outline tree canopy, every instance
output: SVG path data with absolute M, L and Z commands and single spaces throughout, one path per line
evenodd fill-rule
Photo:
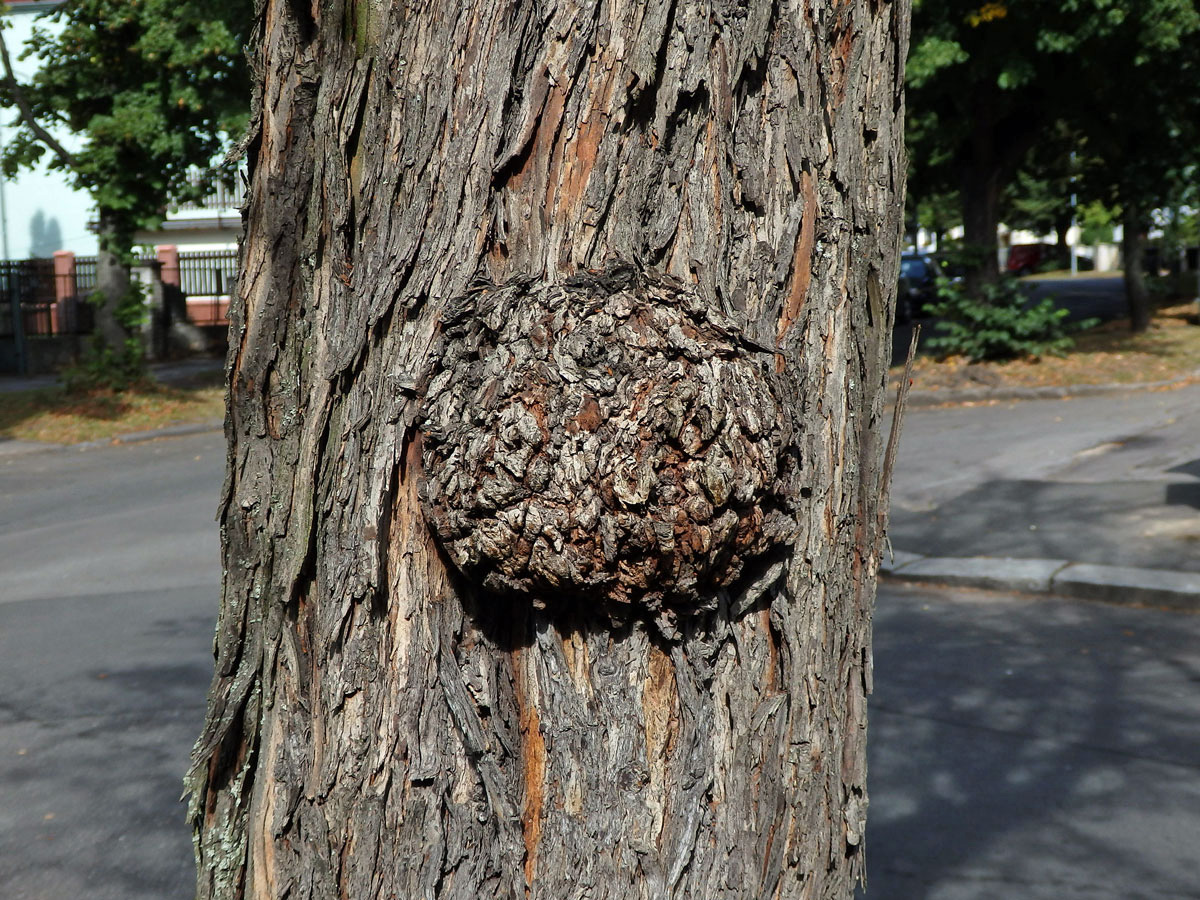
M 46 13 L 49 23 L 37 25 L 20 56 L 38 60 L 40 66 L 28 83 L 17 86 L 9 64 L 0 100 L 22 111 L 4 150 L 3 161 L 8 174 L 44 159 L 50 168 L 64 171 L 75 186 L 91 194 L 119 249 L 126 249 L 135 229 L 157 225 L 170 198 L 187 198 L 200 190 L 188 172 L 211 168 L 231 139 L 244 129 L 249 107 L 248 77 L 242 51 L 252 14 L 248 0 L 73 0 Z M 78 136 L 80 148 L 66 153 L 49 135 L 63 128 Z
M 980 247 L 980 265 L 994 275 L 996 229 L 1002 192 L 1030 158 L 1032 148 L 1065 129 L 1087 141 L 1088 153 L 1102 161 L 1089 181 L 1092 196 L 1124 194 L 1136 191 L 1139 203 L 1152 203 L 1162 198 L 1165 184 L 1195 146 L 1193 134 L 1198 99 L 1195 36 L 1200 23 L 1194 0 L 1026 0 L 1020 4 L 971 0 L 913 0 L 913 46 L 907 71 L 912 186 L 915 193 L 960 191 L 967 243 Z M 1052 177 L 1042 153 L 1031 178 Z

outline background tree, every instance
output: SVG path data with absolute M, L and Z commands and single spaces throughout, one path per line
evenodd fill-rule
M 913 8 L 914 43 L 908 66 L 911 114 L 926 123 L 915 134 L 909 151 L 917 169 L 930 169 L 932 174 L 916 178 L 919 183 L 936 178 L 956 186 L 962 206 L 963 240 L 969 290 L 976 292 L 980 284 L 997 280 L 996 236 L 1003 188 L 1055 114 L 1059 81 L 1066 76 L 1071 61 L 1064 51 L 1046 52 L 1036 41 L 1037 34 L 1062 16 L 1059 3 L 1037 1 L 1011 5 L 1000 2 L 979 3 L 975 0 L 915 0 Z
M 996 237 L 1002 191 L 1013 180 L 1027 153 L 1061 122 L 1087 136 L 1092 153 L 1122 172 L 1161 171 L 1177 164 L 1179 144 L 1136 138 L 1129 127 L 1149 138 L 1159 132 L 1145 126 L 1149 118 L 1162 112 L 1173 122 L 1177 116 L 1148 99 L 1156 92 L 1197 95 L 1196 84 L 1178 66 L 1196 42 L 1184 39 L 1196 30 L 1194 0 L 1031 0 L 1018 4 L 972 0 L 918 0 L 914 4 L 914 45 L 908 66 L 911 114 L 927 123 L 910 149 L 917 169 L 941 166 L 958 179 L 963 208 L 964 244 L 973 249 L 975 266 L 968 279 L 972 286 L 997 278 Z M 1132 186 L 1141 179 L 1129 174 L 1130 214 L 1150 198 Z M 1134 288 L 1130 308 L 1142 309 Z M 1105 143 L 1114 139 L 1128 151 Z
M 1150 214 L 1156 207 L 1166 206 L 1187 187 L 1188 174 L 1200 160 L 1200 33 L 1200 17 L 1193 0 L 1159 0 L 1155 3 L 1130 4 L 1111 26 L 1112 48 L 1104 57 L 1087 60 L 1080 86 L 1093 95 L 1105 97 L 1103 103 L 1081 105 L 1073 115 L 1086 134 L 1097 163 L 1087 180 L 1090 196 L 1121 209 L 1123 265 L 1126 297 L 1133 331 L 1147 329 L 1153 312 L 1143 270 L 1147 234 L 1151 226 Z
M 1085 141 L 1060 120 L 1047 129 L 1047 134 L 1032 147 L 1002 194 L 1001 205 L 1003 220 L 1010 228 L 1030 231 L 1037 235 L 1054 234 L 1056 246 L 1054 265 L 1062 269 L 1070 265 L 1069 231 L 1076 218 L 1084 172 L 1088 164 Z
M 254 67 L 262 74 L 251 141 L 248 225 L 231 328 L 228 479 L 221 511 L 225 578 L 208 715 L 189 778 L 201 897 L 848 897 L 863 868 L 865 699 L 870 685 L 869 627 L 886 496 L 880 439 L 900 233 L 905 3 L 651 3 L 343 2 L 260 3 Z
M 23 53 L 40 61 L 36 74 L 24 85 L 14 79 L 8 47 L 0 43 L 5 74 L 0 100 L 20 113 L 4 149 L 3 163 L 8 173 L 44 160 L 50 169 L 65 171 L 76 188 L 87 191 L 95 201 L 99 239 L 98 284 L 104 299 L 97 312 L 98 333 L 121 368 L 139 369 L 142 346 L 130 329 L 129 306 L 140 307 L 140 297 L 131 294 L 130 269 L 134 232 L 159 225 L 170 200 L 194 199 L 203 192 L 230 137 L 244 130 L 249 108 L 249 85 L 242 49 L 252 17 L 249 0 L 73 0 L 45 14 L 57 26 L 36 28 Z M 53 137 L 56 130 L 75 134 L 77 149 L 69 150 Z M 207 173 L 200 179 L 193 178 L 196 168 Z
M 30 220 L 30 258 L 47 258 L 62 247 L 61 229 L 57 219 L 53 217 L 47 218 L 44 212 L 39 209 Z
M 958 181 L 953 174 L 952 159 L 953 149 L 938 141 L 933 133 L 939 126 L 936 111 L 914 111 L 910 108 L 906 117 L 906 145 L 917 150 L 908 155 L 908 186 L 906 196 L 906 229 L 915 245 L 918 228 L 924 228 L 933 233 L 939 251 L 945 251 L 944 240 L 948 232 L 962 224 L 962 206 L 958 188 Z

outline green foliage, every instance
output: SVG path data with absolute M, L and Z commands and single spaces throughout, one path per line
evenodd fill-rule
M 930 34 L 926 39 L 914 44 L 908 58 L 906 66 L 906 80 L 910 86 L 919 87 L 923 85 L 946 67 L 967 61 L 968 55 L 957 41 Z
M 217 160 L 246 125 L 250 103 L 249 76 L 242 49 L 253 19 L 252 0 L 71 0 L 44 14 L 56 27 L 35 27 L 20 56 L 39 60 L 40 67 L 27 85 L 0 82 L 0 105 L 22 109 L 6 139 L 0 161 L 6 174 L 42 163 L 64 172 L 77 188 L 89 192 L 96 204 L 101 254 L 114 254 L 119 265 L 129 267 L 135 231 L 158 227 L 170 202 L 199 199 L 221 167 Z M 92 341 L 83 362 L 68 375 L 68 383 L 123 389 L 142 372 L 140 321 L 145 306 L 136 290 L 123 296 L 103 296 L 97 302 L 127 335 L 117 346 L 106 345 L 99 334 Z M 73 131 L 78 148 L 68 152 L 56 143 L 53 131 Z
M 194 168 L 210 169 L 232 136 L 244 128 L 249 108 L 248 76 L 241 49 L 252 20 L 251 0 L 73 0 L 45 14 L 58 28 L 36 27 L 21 56 L 34 57 L 42 63 L 30 83 L 20 89 L 42 126 L 70 129 L 83 143 L 68 161 L 48 151 L 28 123 L 19 118 L 4 147 L 3 162 L 6 174 L 44 159 L 51 168 L 65 170 L 76 186 L 90 192 L 120 247 L 127 247 L 137 229 L 157 226 L 170 199 L 192 199 L 198 190 L 187 177 Z M 16 99 L 6 87 L 0 93 L 0 102 L 11 107 Z
M 146 377 L 145 358 L 140 334 L 147 317 L 147 292 L 140 282 L 132 282 L 129 289 L 115 306 L 114 317 L 127 336 L 120 346 L 111 347 L 98 332 L 89 337 L 80 360 L 62 372 L 63 383 L 70 392 L 88 392 L 100 389 L 123 391 L 141 383 Z M 107 303 L 109 298 L 99 292 L 95 292 L 88 297 L 88 303 L 97 308 Z
M 1090 163 L 1082 136 L 1060 120 L 1040 139 L 1026 155 L 1002 195 L 1002 218 L 1010 228 L 1028 230 L 1037 235 L 1046 235 L 1066 231 L 1077 211 L 1071 203 L 1079 182 Z
M 1096 325 L 1096 320 L 1067 323 L 1068 310 L 1058 307 L 1050 297 L 1032 304 L 1015 279 L 1004 277 L 998 283 L 982 285 L 980 297 L 969 296 L 963 287 L 942 277 L 938 283 L 939 301 L 930 307 L 930 312 L 941 320 L 935 325 L 939 333 L 928 342 L 932 349 L 947 355 L 962 355 L 974 362 L 1024 357 L 1031 358 L 1065 353 L 1073 344 L 1071 333 Z
M 1114 226 L 1118 223 L 1121 210 L 1110 208 L 1098 200 L 1094 200 L 1080 206 L 1077 210 L 1077 220 L 1081 229 L 1081 243 L 1085 244 L 1108 243 L 1114 240 Z
M 1043 223 L 1060 216 L 1071 192 L 1064 184 L 1074 174 L 1079 199 L 1149 209 L 1171 201 L 1200 148 L 1200 18 L 1196 0 L 1011 0 L 916 0 L 913 5 L 911 64 L 907 72 L 911 210 L 920 211 L 925 198 L 969 186 L 961 195 L 965 210 L 990 210 L 996 198 L 981 193 L 1013 184 L 1022 167 L 1030 174 L 1010 192 L 1005 217 Z M 1029 150 L 1060 143 L 1054 135 L 1065 132 L 1085 171 L 1071 171 L 1065 163 L 1044 159 L 1030 162 Z M 979 222 L 978 216 L 964 215 L 964 221 Z
M 136 348 L 136 354 L 130 354 L 128 346 L 116 352 L 97 335 L 91 335 L 79 361 L 61 372 L 64 389 L 71 394 L 86 394 L 98 390 L 125 391 L 141 383 L 145 376 L 144 366 L 140 362 L 140 347 Z

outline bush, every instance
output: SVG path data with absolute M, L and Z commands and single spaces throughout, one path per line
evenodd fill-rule
M 1197 273 L 1190 271 L 1162 275 L 1151 275 L 1146 277 L 1146 286 L 1152 302 L 1157 306 L 1165 305 L 1184 300 L 1190 300 L 1198 296 L 1200 292 L 1197 282 Z
M 938 302 L 930 306 L 931 313 L 940 319 L 936 324 L 937 333 L 929 342 L 931 348 L 946 355 L 962 355 L 974 362 L 1064 354 L 1073 344 L 1072 333 L 1094 326 L 1098 320 L 1091 319 L 1076 323 L 1067 322 L 1069 311 L 1056 305 L 1051 297 L 1033 304 L 1013 277 L 1002 277 L 998 283 L 982 286 L 982 297 L 967 296 L 962 283 L 953 283 L 943 278 L 938 281 Z
M 144 350 L 140 332 L 146 313 L 146 292 L 141 284 L 133 281 L 129 290 L 117 305 L 114 314 L 117 322 L 127 335 L 120 346 L 111 347 L 98 332 L 93 334 L 86 345 L 79 361 L 61 372 L 64 385 L 69 392 L 84 394 L 98 390 L 121 392 L 141 383 L 145 377 Z M 87 299 L 94 306 L 101 306 L 106 300 L 99 291 Z

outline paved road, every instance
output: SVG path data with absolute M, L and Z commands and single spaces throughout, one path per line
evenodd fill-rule
M 205 692 L 212 667 L 210 648 L 218 599 L 219 569 L 214 515 L 224 459 L 220 435 L 209 434 L 137 445 L 0 458 L 0 740 L 0 896 L 8 900 L 158 900 L 193 896 L 190 838 L 178 800 L 188 752 L 202 724 Z
M 1023 283 L 1035 301 L 1050 296 L 1058 305 L 1068 309 L 1073 320 L 1096 317 L 1106 321 L 1126 316 L 1128 311 L 1124 295 L 1124 286 L 1122 277 L 1109 275 L 1093 277 L 1081 276 L 1074 278 L 1027 278 Z
M 1200 617 L 961 592 L 926 594 L 892 588 L 883 590 L 878 610 L 871 752 L 870 897 L 906 900 L 1087 897 L 1092 900 L 1199 896 L 1193 875 L 1200 863 Z M 223 454 L 220 435 L 210 434 L 145 444 L 0 459 L 0 740 L 0 898 L 142 900 L 191 896 L 191 852 L 178 795 L 188 750 L 201 725 L 218 582 L 214 510 Z M 981 421 L 944 440 L 987 443 Z M 924 487 L 936 499 L 970 485 L 940 488 L 930 471 Z M 935 439 L 912 427 L 913 446 Z M 922 484 L 908 456 L 909 485 Z
M 1160 900 L 1200 896 L 1200 616 L 1007 595 L 888 588 L 881 591 L 876 618 L 875 693 L 870 702 L 869 785 L 871 801 L 867 832 L 868 900 Z
M 891 537 L 895 548 L 935 556 L 982 556 L 1060 559 L 1106 564 L 1200 571 L 1200 415 L 1200 385 L 1175 390 L 908 411 L 893 487 Z

